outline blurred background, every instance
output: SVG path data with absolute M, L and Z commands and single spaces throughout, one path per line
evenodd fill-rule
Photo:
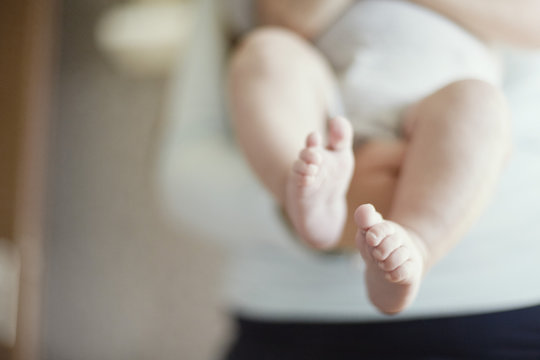
M 170 79 L 189 32 L 195 0 L 141 0 L 137 1 L 93 0 L 3 0 L 0 6 L 1 160 L 0 309 L 0 359 L 45 359 L 49 360 L 116 359 L 212 359 L 226 341 L 229 327 L 218 300 L 222 255 L 220 250 L 202 242 L 185 231 L 174 230 L 165 220 L 156 198 L 152 174 Z
M 228 137 L 223 108 L 223 68 L 227 47 L 231 42 L 218 17 L 232 6 L 217 9 L 223 0 L 0 0 L 0 360 L 207 360 L 218 359 L 232 332 L 221 297 L 225 256 L 223 250 L 202 239 L 239 240 L 240 249 L 257 237 L 263 250 L 265 238 L 278 239 L 303 254 L 276 213 L 273 201 L 254 178 Z M 525 120 L 516 133 L 523 159 L 536 159 L 538 113 L 529 106 L 537 103 L 540 55 L 526 61 L 514 58 L 510 100 L 513 112 Z M 193 34 L 202 34 L 190 50 L 186 48 Z M 250 293 L 267 285 L 258 278 Z M 237 280 L 248 271 L 233 273 L 229 281 Z M 200 126 L 199 119 L 214 120 Z M 233 15 L 245 20 L 246 13 Z M 184 227 L 189 224 L 197 234 Z

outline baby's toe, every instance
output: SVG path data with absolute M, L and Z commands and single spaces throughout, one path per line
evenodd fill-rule
M 402 241 L 401 237 L 400 237 L 395 234 L 388 236 L 381 241 L 377 247 L 373 249 L 372 254 L 375 259 L 379 261 L 384 261 L 388 256 L 402 245 Z
M 317 165 L 321 164 L 322 160 L 322 155 L 318 149 L 316 148 L 309 148 L 309 147 L 302 150 L 299 155 L 299 159 L 309 164 L 313 164 Z
M 407 261 L 392 271 L 388 272 L 385 276 L 387 280 L 392 282 L 397 283 L 403 282 L 411 279 L 414 272 L 414 265 L 411 261 Z
M 353 130 L 351 125 L 349 121 L 342 117 L 335 117 L 330 120 L 329 125 L 329 148 L 335 150 L 341 150 L 345 148 L 349 148 L 352 144 L 353 134 Z
M 380 213 L 378 213 L 372 204 L 364 204 L 359 206 L 356 210 L 354 214 L 354 218 L 357 225 L 361 231 L 365 231 L 377 224 L 383 221 L 383 219 Z M 371 244 L 369 245 L 376 246 Z
M 297 160 L 294 164 L 293 167 L 293 171 L 299 175 L 312 176 L 316 175 L 319 169 L 318 165 L 307 163 L 301 160 Z
M 322 146 L 322 137 L 320 133 L 315 131 L 309 134 L 306 139 L 306 147 L 313 147 Z
M 410 257 L 410 252 L 408 248 L 402 246 L 398 248 L 394 251 L 383 261 L 379 261 L 379 266 L 385 271 L 393 271 L 405 263 Z
M 390 235 L 394 234 L 396 230 L 394 225 L 388 221 L 384 221 L 370 227 L 366 234 L 366 240 L 370 246 L 378 246 L 383 239 Z

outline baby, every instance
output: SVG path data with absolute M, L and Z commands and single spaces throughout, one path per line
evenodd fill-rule
M 265 25 L 245 37 L 233 56 L 230 67 L 230 102 L 237 139 L 253 169 L 283 207 L 296 231 L 306 244 L 318 249 L 349 248 L 352 241 L 366 263 L 366 284 L 371 302 L 381 311 L 390 314 L 400 312 L 414 300 L 424 275 L 464 234 L 482 211 L 496 183 L 509 151 L 509 115 L 504 97 L 497 85 L 499 75 L 496 60 L 481 38 L 518 42 L 539 41 L 523 35 L 528 33 L 506 13 L 511 1 L 482 6 L 465 1 L 330 0 L 261 0 L 256 3 L 259 22 Z M 338 115 L 346 113 L 350 121 Z

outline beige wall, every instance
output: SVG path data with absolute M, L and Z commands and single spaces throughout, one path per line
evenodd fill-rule
M 173 233 L 161 218 L 151 191 L 153 148 L 158 130 L 160 108 L 164 90 L 164 81 L 132 80 L 122 77 L 98 54 L 93 42 L 93 30 L 97 16 L 113 1 L 106 0 L 64 0 L 60 76 L 58 80 L 57 114 L 52 142 L 52 167 L 50 183 L 48 237 L 46 248 L 46 279 L 44 339 L 44 358 L 52 360 L 163 359 L 210 360 L 223 343 L 227 325 L 224 316 L 218 308 L 219 271 L 223 258 L 217 250 L 186 234 Z

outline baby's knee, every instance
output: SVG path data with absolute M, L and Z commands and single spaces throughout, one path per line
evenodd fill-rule
M 233 53 L 231 60 L 231 71 L 245 71 L 261 73 L 271 73 L 282 72 L 284 68 L 301 64 L 311 50 L 309 46 L 303 38 L 293 32 L 283 28 L 277 27 L 262 27 L 253 31 L 245 36 Z
M 510 118 L 509 111 L 506 99 L 501 89 L 494 85 L 484 81 L 476 79 L 467 79 L 454 82 L 444 87 L 433 95 L 432 106 L 440 106 L 457 115 L 451 117 L 454 126 L 458 126 L 461 121 L 467 128 L 473 129 L 487 136 L 490 135 L 506 138 L 509 131 L 509 122 Z
M 506 110 L 506 99 L 501 89 L 494 85 L 485 81 L 477 79 L 464 79 L 451 83 L 442 89 L 441 92 L 457 104 L 456 106 L 486 107 L 490 106 L 497 110 Z
M 471 117 L 471 121 L 475 122 L 481 131 L 500 137 L 500 140 L 507 140 L 509 134 L 510 122 L 510 113 L 505 95 L 499 87 L 484 81 L 475 79 L 469 79 L 456 82 L 450 85 L 451 96 L 457 104 L 455 106 L 462 106 L 476 115 Z
M 467 79 L 454 82 L 443 89 L 442 93 L 448 106 L 449 111 L 455 111 L 458 115 L 461 111 L 469 116 L 459 116 L 453 117 L 453 121 L 462 122 L 463 127 L 467 129 L 472 133 L 476 133 L 481 138 L 499 148 L 504 149 L 507 155 L 510 151 L 511 144 L 510 129 L 510 114 L 505 96 L 501 89 L 494 85 L 484 81 L 476 79 Z

